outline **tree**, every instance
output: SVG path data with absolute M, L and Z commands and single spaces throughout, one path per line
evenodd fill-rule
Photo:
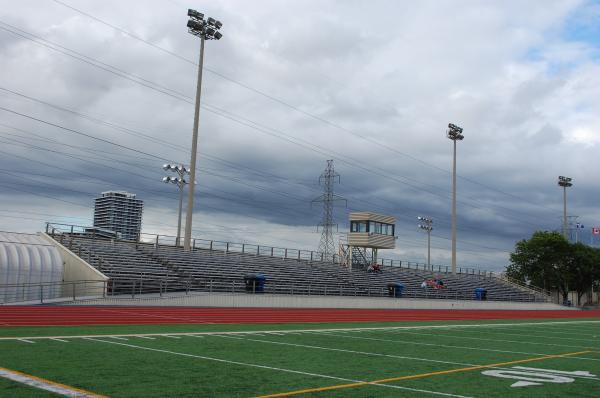
M 568 276 L 570 283 L 570 289 L 577 291 L 577 304 L 581 305 L 581 298 L 591 287 L 595 279 L 596 269 L 598 266 L 598 250 L 585 245 L 581 243 L 577 243 L 571 246 L 571 252 L 570 261 L 568 267 Z
M 522 240 L 517 242 L 514 253 L 510 255 L 511 264 L 507 269 L 507 275 L 516 279 L 547 290 L 557 290 L 563 295 L 563 300 L 567 300 L 569 289 L 569 272 L 571 245 L 562 235 L 557 232 L 536 231 L 529 240 Z

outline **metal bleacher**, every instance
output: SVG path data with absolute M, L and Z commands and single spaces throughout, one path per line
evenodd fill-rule
M 173 291 L 224 292 L 245 292 L 244 276 L 251 274 L 263 274 L 267 280 L 263 293 L 272 294 L 367 296 L 387 296 L 389 283 L 401 283 L 404 287 L 403 297 L 435 299 L 474 299 L 474 288 L 483 288 L 487 290 L 487 299 L 502 301 L 548 301 L 544 295 L 495 277 L 489 276 L 444 273 L 390 266 L 382 267 L 382 272 L 368 273 L 363 269 L 351 269 L 332 262 L 246 253 L 202 248 L 185 251 L 179 246 L 116 240 L 79 234 L 61 233 L 52 237 L 110 278 L 109 294 L 121 294 L 133 291 L 137 294 Z M 444 281 L 444 289 L 420 288 L 423 280 L 438 278 Z

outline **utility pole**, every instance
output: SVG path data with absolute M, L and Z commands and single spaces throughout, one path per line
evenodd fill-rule
M 456 232 L 456 166 L 456 142 L 464 139 L 463 129 L 451 123 L 448 124 L 447 137 L 453 141 L 453 174 L 452 181 L 453 185 L 452 196 L 452 262 L 452 273 L 455 274 L 457 266 L 456 261 L 456 243 L 457 239 Z
M 184 251 L 190 251 L 191 241 L 194 194 L 196 173 L 196 163 L 198 134 L 200 105 L 202 81 L 202 77 L 204 53 L 204 46 L 205 40 L 218 40 L 223 36 L 218 30 L 222 27 L 222 23 L 212 18 L 204 19 L 204 15 L 196 10 L 188 9 L 188 15 L 189 19 L 187 25 L 189 33 L 201 38 L 196 94 L 191 157 L 190 166 L 190 177 L 188 193 L 188 205 L 186 217 L 186 221 L 184 241 Z
M 336 201 L 347 201 L 339 195 L 334 194 L 334 185 L 336 180 L 340 183 L 340 175 L 334 171 L 333 160 L 327 160 L 327 166 L 319 178 L 319 185 L 323 181 L 324 190 L 323 194 L 311 202 L 323 202 L 323 213 L 321 221 L 318 225 L 322 227 L 322 233 L 318 251 L 323 254 L 323 260 L 332 261 L 335 251 L 335 245 L 333 237 L 333 227 L 338 225 L 334 222 L 333 208 Z
M 178 221 L 176 242 L 176 246 L 180 246 L 182 213 L 183 195 L 184 186 L 189 183 L 184 178 L 185 175 L 190 173 L 189 169 L 182 165 L 165 164 L 163 166 L 163 170 L 176 172 L 178 175 L 178 177 L 172 177 L 168 176 L 163 178 L 162 181 L 165 183 L 172 183 L 177 185 L 179 189 L 179 198 L 178 217 Z
M 434 220 L 420 216 L 416 218 L 423 223 L 418 225 L 421 229 L 426 231 L 427 232 L 428 240 L 427 263 L 428 270 L 431 266 L 431 259 L 430 252 L 431 244 L 430 246 L 431 240 L 431 232 L 433 229 L 432 225 Z
M 567 206 L 567 193 L 566 188 L 572 186 L 572 178 L 567 177 L 563 176 L 558 176 L 558 185 L 563 188 L 563 235 L 567 240 L 569 239 L 568 234 L 568 227 Z

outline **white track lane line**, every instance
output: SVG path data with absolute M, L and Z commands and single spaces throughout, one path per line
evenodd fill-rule
M 414 357 L 387 354 L 367 352 L 343 349 L 337 348 L 317 346 L 293 343 L 290 343 L 257 339 L 253 339 L 245 337 L 224 335 L 211 337 L 220 337 L 230 339 L 242 340 L 270 344 L 312 349 L 337 352 L 370 356 L 384 357 L 398 359 L 404 359 L 408 360 L 429 362 L 465 366 L 477 366 L 476 364 L 446 361 Z
M 525 322 L 513 323 L 477 324 L 430 325 L 409 326 L 371 327 L 361 328 L 299 329 L 251 331 L 232 331 L 210 332 L 183 332 L 167 333 L 172 336 L 205 335 L 221 334 L 224 335 L 240 335 L 252 333 L 256 335 L 269 332 L 286 333 L 292 332 L 297 333 L 324 332 L 337 332 L 341 331 L 350 332 L 358 332 L 387 331 L 391 332 L 407 330 L 416 330 L 470 328 L 480 328 L 502 326 L 537 325 L 576 324 L 585 323 L 600 324 L 600 320 L 596 321 L 587 321 L 537 322 L 529 323 Z M 99 338 L 112 337 L 125 337 L 148 336 L 160 337 L 165 335 L 165 333 L 131 333 L 129 334 L 100 334 L 78 335 L 31 336 L 7 337 L 0 337 L 0 341 L 5 340 L 14 340 L 25 339 L 34 340 L 54 338 L 82 338 L 95 337 Z
M 18 341 L 31 344 L 35 344 L 35 342 L 30 340 L 24 339 L 17 339 Z
M 70 342 L 68 341 L 63 339 L 57 338 L 53 338 L 50 340 L 66 343 Z
M 85 340 L 117 345 L 144 350 L 192 358 L 229 364 L 275 371 L 297 374 L 308 376 L 328 379 L 354 383 L 366 383 L 373 386 L 403 390 L 457 398 L 474 398 L 474 397 L 427 390 L 404 387 L 395 385 L 372 383 L 365 381 L 345 378 L 327 375 L 300 371 L 289 369 L 257 364 L 234 361 L 211 357 L 160 349 L 112 341 L 103 340 L 98 338 L 84 337 Z
M 136 336 L 134 337 L 145 339 L 151 340 L 155 340 L 155 338 L 154 337 L 144 336 Z
M 178 336 L 168 335 L 163 335 L 160 337 L 163 337 L 175 339 L 179 339 L 182 337 Z
M 109 336 L 110 338 L 118 340 L 128 341 L 128 339 L 124 337 L 116 336 Z

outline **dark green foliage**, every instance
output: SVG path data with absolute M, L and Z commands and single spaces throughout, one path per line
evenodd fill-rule
M 564 300 L 568 299 L 568 291 L 576 291 L 578 295 L 578 305 L 583 294 L 591 289 L 593 283 L 600 278 L 600 249 L 590 247 L 580 243 L 570 244 L 559 232 L 536 231 L 530 239 L 517 242 L 514 252 L 510 254 L 511 264 L 507 267 L 506 274 L 512 278 L 548 290 L 556 290 L 562 294 Z

